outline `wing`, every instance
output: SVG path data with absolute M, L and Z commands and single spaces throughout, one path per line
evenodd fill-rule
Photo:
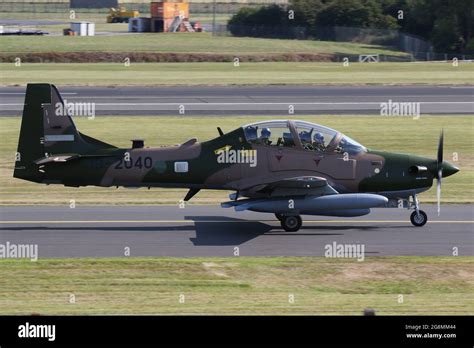
M 338 192 L 328 184 L 327 180 L 323 177 L 311 176 L 303 176 L 297 177 L 289 178 L 256 186 L 247 191 L 258 193 L 258 194 L 270 197 L 291 196 L 304 196 L 309 195 L 316 196 L 338 194 Z
M 301 188 L 306 189 L 311 188 L 318 188 L 323 187 L 328 185 L 327 181 L 324 177 L 310 176 L 303 176 L 301 177 L 297 177 L 285 179 L 271 183 L 267 184 L 267 188 L 271 189 L 282 188 L 297 188 L 295 189 Z
M 314 176 L 303 176 L 299 177 L 289 178 L 259 185 L 250 188 L 244 191 L 260 197 L 260 200 L 290 197 L 310 196 L 314 197 L 339 194 L 336 190 L 330 186 L 325 178 Z M 245 202 L 254 201 L 253 198 L 249 200 L 236 200 L 225 202 L 220 205 L 223 207 L 236 207 L 236 210 L 245 210 Z M 231 198 L 237 198 L 234 194 Z
M 339 194 L 335 189 L 330 186 L 325 178 L 309 176 L 286 179 L 264 184 L 252 188 L 252 192 L 259 195 L 254 198 L 235 200 L 222 203 L 221 206 L 225 208 L 234 207 L 236 211 L 249 210 L 259 212 L 264 212 L 282 214 L 305 214 L 335 216 L 361 216 L 369 213 L 371 208 L 381 206 L 387 203 L 388 199 L 382 195 L 363 193 L 351 193 Z

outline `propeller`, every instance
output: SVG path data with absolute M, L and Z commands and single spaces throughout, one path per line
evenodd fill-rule
M 437 160 L 436 176 L 437 182 L 437 210 L 438 216 L 440 215 L 440 211 L 441 189 L 441 184 L 443 173 L 443 150 L 444 134 L 444 130 L 442 130 L 440 136 L 438 145 Z

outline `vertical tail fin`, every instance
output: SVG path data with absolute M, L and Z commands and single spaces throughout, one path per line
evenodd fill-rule
M 14 177 L 37 182 L 41 181 L 42 175 L 35 161 L 41 158 L 56 154 L 87 154 L 100 150 L 115 147 L 80 133 L 76 128 L 71 116 L 67 113 L 67 109 L 56 87 L 50 84 L 28 84 L 27 86 L 15 166 Z

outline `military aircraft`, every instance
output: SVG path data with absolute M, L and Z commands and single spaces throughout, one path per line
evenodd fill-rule
M 419 207 L 417 195 L 431 187 L 436 177 L 438 187 L 438 210 L 441 191 L 441 179 L 457 172 L 458 168 L 443 160 L 443 133 L 439 140 L 437 160 L 413 155 L 378 151 L 367 148 L 340 132 L 314 123 L 294 120 L 278 120 L 253 123 L 225 133 L 218 127 L 218 137 L 202 143 L 193 138 L 179 145 L 154 148 L 144 147 L 144 140 L 132 140 L 131 148 L 119 148 L 78 132 L 70 115 L 58 115 L 57 109 L 65 106 L 56 86 L 49 84 L 28 84 L 26 94 L 14 173 L 14 177 L 43 184 L 60 184 L 73 187 L 86 186 L 160 187 L 189 188 L 184 200 L 188 202 L 200 189 L 232 190 L 230 201 L 222 203 L 222 207 L 234 207 L 237 212 L 246 210 L 275 214 L 285 231 L 297 231 L 302 225 L 301 214 L 328 216 L 351 217 L 367 215 L 373 207 L 393 207 L 413 209 L 410 219 L 414 226 L 423 226 L 427 221 L 427 215 Z

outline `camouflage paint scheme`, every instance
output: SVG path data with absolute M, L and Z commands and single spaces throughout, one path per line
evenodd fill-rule
M 289 197 L 322 196 L 328 194 L 373 193 L 390 198 L 406 198 L 431 187 L 438 169 L 437 160 L 411 155 L 370 150 L 355 142 L 350 144 L 355 151 L 346 152 L 341 146 L 341 141 L 346 144 L 353 140 L 332 129 L 335 135 L 327 146 L 318 149 L 311 140 L 304 144 L 298 129 L 302 127 L 327 128 L 302 121 L 274 121 L 257 123 L 239 128 L 202 143 L 193 138 L 180 145 L 154 148 L 143 147 L 119 148 L 87 136 L 78 131 L 69 115 L 56 115 L 57 105 L 63 102 L 55 86 L 48 84 L 28 84 L 27 88 L 18 148 L 19 157 L 15 164 L 14 177 L 45 184 L 60 184 L 77 187 L 82 186 L 170 187 L 191 189 L 185 200 L 189 199 L 200 189 L 236 190 L 239 194 L 233 198 L 246 197 L 253 199 L 277 197 Z M 270 144 L 254 139 L 249 139 L 249 132 L 265 128 L 267 124 L 280 125 L 287 128 L 284 136 L 291 138 L 291 146 Z M 257 164 L 253 168 L 247 163 L 218 163 L 217 156 L 222 150 L 256 150 Z M 458 169 L 446 162 L 442 162 L 443 177 L 454 174 Z M 176 162 L 187 162 L 187 172 L 176 172 Z

